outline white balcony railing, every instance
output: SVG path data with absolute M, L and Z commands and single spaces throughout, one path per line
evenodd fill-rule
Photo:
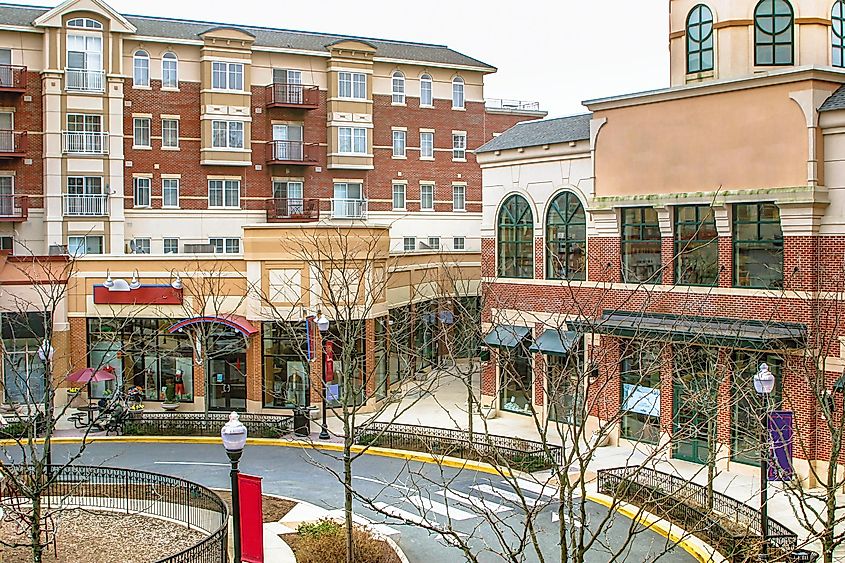
M 367 201 L 363 199 L 343 199 L 335 198 L 331 200 L 331 217 L 334 219 L 360 219 L 366 217 L 367 207 Z
M 105 78 L 105 72 L 101 70 L 83 69 L 65 68 L 65 89 L 69 91 L 104 92 Z
M 104 194 L 63 194 L 63 208 L 65 216 L 108 216 L 108 196 Z
M 108 154 L 108 142 L 109 134 L 106 132 L 91 132 L 63 131 L 62 138 L 62 148 L 64 154 Z

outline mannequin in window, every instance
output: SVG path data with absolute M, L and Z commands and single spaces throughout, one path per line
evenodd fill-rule
M 175 386 L 175 393 L 178 399 L 182 399 L 185 394 L 185 388 L 183 378 L 183 374 L 182 370 L 178 369 L 175 372 L 175 376 L 174 380 Z

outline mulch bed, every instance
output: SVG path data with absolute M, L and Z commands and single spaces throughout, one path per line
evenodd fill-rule
M 42 560 L 46 563 L 101 563 L 105 561 L 119 561 L 123 563 L 149 563 L 177 553 L 202 541 L 206 535 L 174 523 L 139 515 L 120 513 L 90 512 L 79 509 L 69 509 L 56 514 L 56 520 L 59 530 L 57 536 L 57 556 L 51 546 L 45 549 Z M 5 563 L 29 563 L 32 559 L 31 548 L 9 548 L 0 546 L 0 562 Z M 24 529 L 22 536 L 16 525 L 7 518 L 0 521 L 0 537 L 5 541 L 16 541 L 26 544 L 28 531 Z
M 279 537 L 289 545 L 299 560 L 299 555 L 298 551 L 301 547 L 301 545 L 304 540 L 298 533 L 281 534 Z M 377 563 L 402 563 L 402 561 L 396 553 L 386 542 L 380 541 L 379 543 L 384 544 L 383 555 Z M 336 560 L 325 560 L 325 563 L 345 563 L 345 559 L 338 559 Z
M 298 503 L 294 501 L 262 495 L 263 522 L 277 522 L 291 511 Z M 227 491 L 216 490 L 215 492 L 221 497 L 228 506 L 231 514 L 232 508 L 231 493 Z

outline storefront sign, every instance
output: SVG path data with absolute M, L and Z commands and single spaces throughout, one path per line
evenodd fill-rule
M 333 381 L 334 377 L 334 357 L 333 344 L 331 340 L 327 340 L 325 343 L 325 381 L 329 382 Z
M 135 289 L 117 291 L 98 284 L 94 289 L 94 304 L 126 305 L 182 305 L 183 290 L 174 288 L 170 285 L 143 285 Z
M 768 430 L 771 442 L 771 455 L 768 470 L 768 481 L 789 481 L 793 478 L 794 470 L 792 461 L 793 451 L 793 413 L 789 411 L 771 411 L 768 416 Z
M 656 417 L 660 417 L 660 392 L 659 388 L 652 388 L 631 384 L 623 384 L 623 403 L 622 408 L 627 411 Z
M 261 478 L 240 473 L 238 477 L 239 503 L 241 539 L 241 560 L 245 563 L 264 563 L 263 538 L 263 516 L 261 482 Z

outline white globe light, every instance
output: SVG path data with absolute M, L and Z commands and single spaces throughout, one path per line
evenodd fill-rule
M 773 391 L 775 384 L 775 378 L 766 363 L 762 363 L 753 378 L 754 387 L 756 392 L 761 395 L 768 395 Z
M 329 328 L 330 322 L 324 315 L 321 315 L 316 322 L 318 329 L 321 333 L 327 332 Z
M 237 412 L 232 412 L 229 416 L 229 421 L 223 427 L 221 431 L 221 436 L 224 447 L 228 452 L 235 452 L 243 450 L 247 439 L 247 428 L 240 422 Z

